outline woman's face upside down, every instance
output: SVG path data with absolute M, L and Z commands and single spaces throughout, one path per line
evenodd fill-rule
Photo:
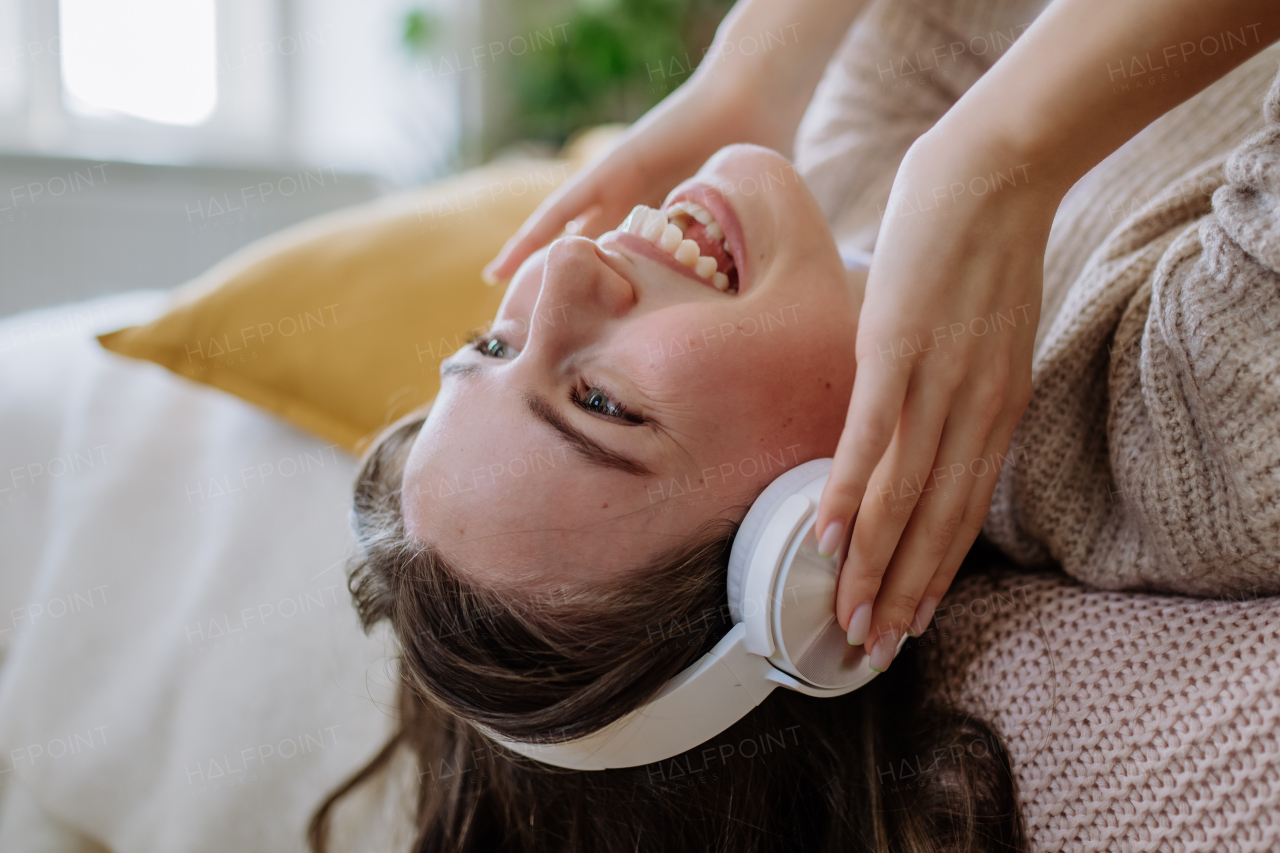
M 402 488 L 406 532 L 485 586 L 531 590 L 615 578 L 688 541 L 697 528 L 716 517 L 739 521 L 754 498 L 772 479 L 796 464 L 833 453 L 844 421 L 855 372 L 855 333 L 862 288 L 847 277 L 830 232 L 813 197 L 787 159 L 765 148 L 734 146 L 724 149 L 669 196 L 663 207 L 677 233 L 644 208 L 599 240 L 564 236 L 530 258 L 514 276 L 490 332 L 442 363 L 442 388 L 411 451 Z

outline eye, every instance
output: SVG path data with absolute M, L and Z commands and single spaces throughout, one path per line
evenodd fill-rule
M 642 418 L 627 411 L 625 404 L 613 400 L 606 391 L 585 381 L 580 382 L 578 386 L 571 391 L 570 398 L 573 403 L 587 412 L 610 418 L 637 424 L 644 422 Z
M 521 352 L 497 338 L 488 336 L 475 337 L 472 344 L 475 350 L 489 357 L 502 359 L 513 358 Z
M 614 400 L 607 391 L 582 378 L 569 394 L 570 402 L 589 413 L 633 424 L 641 424 L 645 422 L 643 418 L 627 411 L 625 404 Z M 473 349 L 488 357 L 502 359 L 513 359 L 521 352 L 498 338 L 486 335 L 482 336 L 473 334 L 470 340 Z

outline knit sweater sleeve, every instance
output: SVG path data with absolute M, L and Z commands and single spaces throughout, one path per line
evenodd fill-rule
M 1015 452 L 1000 479 L 986 533 L 1023 564 L 1055 560 L 1073 576 L 1105 588 L 1146 589 L 1210 595 L 1246 589 L 1257 594 L 1280 592 L 1280 80 L 1270 86 L 1263 110 L 1265 125 L 1218 162 L 1207 163 L 1167 189 L 1108 236 L 1073 286 L 1036 362 L 1032 402 L 1014 437 Z
M 796 165 L 820 204 L 842 248 L 871 251 L 894 176 L 909 146 L 935 123 L 1015 42 L 1039 14 L 1049 0 L 875 0 L 852 28 L 829 65 L 798 130 L 795 147 Z

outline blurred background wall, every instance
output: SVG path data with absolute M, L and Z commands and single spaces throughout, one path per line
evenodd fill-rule
M 718 0 L 0 0 L 0 314 L 114 291 L 177 285 L 245 243 L 304 218 L 441 177 L 513 150 L 551 153 L 575 131 L 600 122 L 633 120 L 689 77 L 731 3 Z

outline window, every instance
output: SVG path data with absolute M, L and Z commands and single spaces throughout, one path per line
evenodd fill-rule
M 15 111 L 21 105 L 24 80 L 22 55 L 23 39 L 21 35 L 21 19 L 17 2 L 0 1 L 0 114 Z
M 0 0 L 0 152 L 156 163 L 280 167 L 318 167 L 378 174 L 394 184 L 407 184 L 441 174 L 454 164 L 463 130 L 462 81 L 452 78 L 424 79 L 400 42 L 407 0 Z M 423 0 L 447 23 L 471 18 L 473 0 Z M 482 43 L 465 22 L 451 30 L 466 43 Z
M 217 102 L 216 45 L 216 14 L 213 0 L 115 0 L 109 4 L 100 0 L 60 0 L 60 66 L 66 106 L 84 115 L 108 115 L 115 112 L 164 124 L 193 126 L 208 121 Z

